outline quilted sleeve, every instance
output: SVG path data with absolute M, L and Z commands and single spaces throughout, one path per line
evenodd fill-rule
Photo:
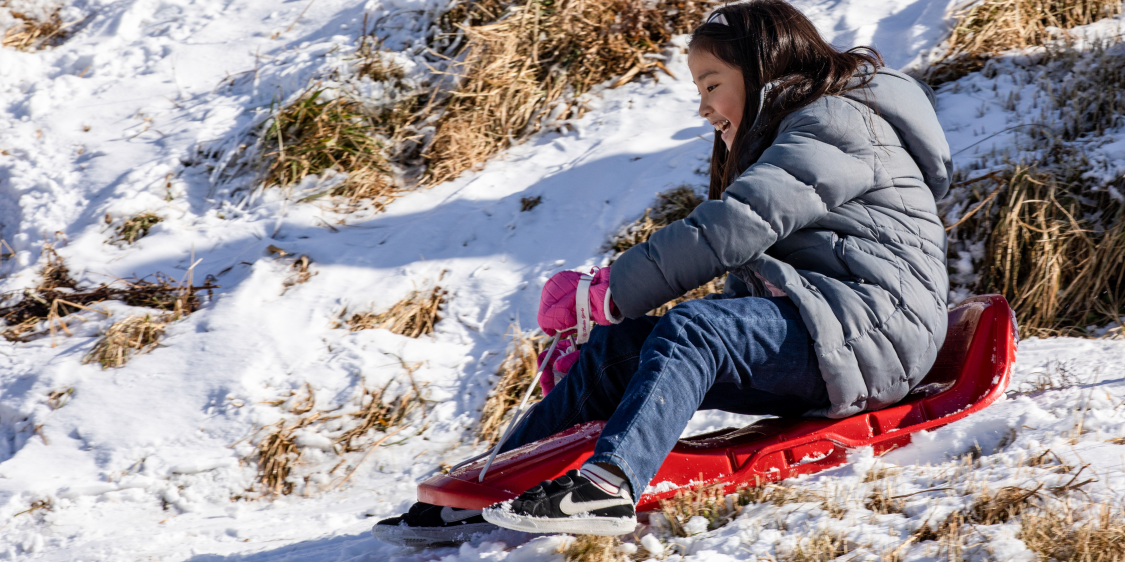
M 634 318 L 709 281 L 715 277 L 754 260 L 778 240 L 818 220 L 830 210 L 862 194 L 874 185 L 874 156 L 869 125 L 862 110 L 839 98 L 826 97 L 786 118 L 774 142 L 753 165 L 726 190 L 722 199 L 704 202 L 686 218 L 664 227 L 647 241 L 626 251 L 613 265 L 610 283 L 615 303 L 625 316 Z

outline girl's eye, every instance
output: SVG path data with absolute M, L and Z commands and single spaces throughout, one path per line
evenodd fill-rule
M 707 86 L 706 90 L 709 92 L 710 92 L 718 86 L 716 85 L 710 85 L 712 86 Z

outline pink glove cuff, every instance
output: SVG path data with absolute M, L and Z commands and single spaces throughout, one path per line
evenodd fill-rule
M 541 389 L 545 397 L 567 373 L 579 357 L 579 352 L 575 349 L 570 340 L 561 340 L 550 358 L 546 357 L 546 350 L 539 354 L 537 365 L 545 370 L 540 379 Z
M 591 314 L 595 322 L 601 325 L 608 325 L 620 323 L 623 319 L 612 300 L 610 289 L 610 267 L 597 269 L 590 286 L 590 296 Z

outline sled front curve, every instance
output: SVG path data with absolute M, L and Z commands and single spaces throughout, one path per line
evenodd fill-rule
M 824 470 L 845 463 L 848 451 L 869 445 L 878 455 L 909 443 L 913 432 L 938 428 L 987 407 L 1000 397 L 1007 387 L 1015 357 L 1018 334 L 1014 314 L 1003 296 L 989 295 L 967 299 L 950 311 L 947 338 L 929 374 L 909 395 L 895 406 L 842 419 L 765 419 L 740 429 L 728 429 L 679 440 L 637 505 L 638 513 L 659 508 L 659 501 L 673 496 L 679 491 L 722 485 L 728 494 L 743 486 L 751 486 Z M 582 424 L 498 456 L 482 482 L 476 482 L 485 461 L 472 462 L 446 475 L 435 475 L 418 486 L 418 500 L 426 503 L 475 510 L 514 497 L 542 481 L 555 478 L 580 465 L 591 455 L 605 422 L 597 421 Z

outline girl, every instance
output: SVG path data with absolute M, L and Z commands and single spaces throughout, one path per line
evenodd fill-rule
M 516 499 L 478 512 L 417 504 L 404 516 L 383 521 L 373 530 L 378 537 L 405 544 L 447 541 L 498 526 L 525 531 L 617 535 L 635 530 L 634 505 L 698 408 L 747 414 L 841 418 L 891 405 L 903 398 L 928 372 L 945 337 L 948 284 L 944 229 L 934 205 L 948 190 L 951 164 L 948 146 L 936 117 L 932 90 L 907 76 L 884 67 L 878 53 L 863 47 L 840 53 L 823 40 L 809 20 L 783 0 L 752 0 L 720 7 L 691 36 L 688 65 L 701 97 L 699 114 L 715 127 L 709 199 L 687 217 L 661 230 L 582 284 L 575 272 L 559 272 L 545 286 L 538 321 L 548 335 L 574 329 L 576 296 L 588 297 L 595 327 L 581 350 L 550 358 L 546 376 L 567 373 L 508 439 L 504 451 L 538 440 L 586 420 L 608 420 L 592 455 L 580 469 L 530 489 Z M 724 293 L 679 304 L 663 317 L 645 316 L 646 312 L 724 273 L 728 274 Z

